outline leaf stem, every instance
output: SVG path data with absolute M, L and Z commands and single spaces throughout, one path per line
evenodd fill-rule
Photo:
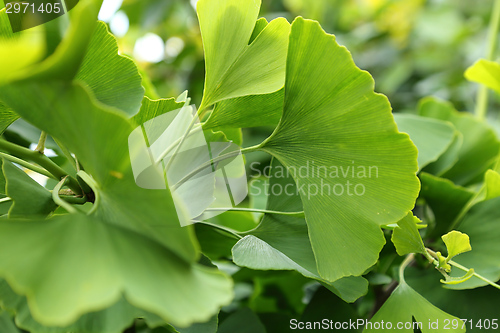
M 488 36 L 488 46 L 487 55 L 486 59 L 492 61 L 494 60 L 495 53 L 497 45 L 497 35 L 500 25 L 500 0 L 496 0 L 493 7 Z M 488 89 L 485 85 L 480 85 L 477 95 L 476 115 L 479 120 L 484 120 L 486 116 L 488 104 Z
M 490 280 L 475 272 L 474 271 L 473 276 L 474 276 L 485 282 L 498 289 L 500 289 L 500 285 Z M 452 260 L 449 260 L 448 263 L 452 266 L 456 267 L 468 273 L 469 269 Z M 427 252 L 435 258 L 437 258 L 437 254 L 433 250 L 426 248 Z
M 26 168 L 36 172 L 43 175 L 57 180 L 58 179 L 46 170 L 38 166 L 25 161 L 14 156 L 13 156 L 3 153 L 0 152 L 0 157 L 2 157 L 12 162 L 20 165 Z
M 54 188 L 52 192 L 52 196 L 53 200 L 56 204 L 60 206 L 70 213 L 77 213 L 77 211 L 72 205 L 61 199 L 60 195 L 59 197 L 59 192 L 69 179 L 68 180 L 68 176 L 65 176 Z
M 243 238 L 242 236 L 231 230 L 222 226 L 212 223 L 204 221 L 200 221 L 196 223 L 207 225 L 214 228 L 229 234 L 238 240 Z
M 80 170 L 77 174 L 81 179 L 92 191 L 94 195 L 94 202 L 93 200 L 94 205 L 90 211 L 87 213 L 89 214 L 93 213 L 97 208 L 99 204 L 100 200 L 100 193 L 98 190 L 98 185 L 94 179 L 84 171 Z
M 81 205 L 86 203 L 88 201 L 86 196 L 79 197 L 70 195 L 60 195 L 58 196 L 66 202 L 72 204 L 77 204 Z
M 175 190 L 182 185 L 192 177 L 206 168 L 214 164 L 223 160 L 235 157 L 241 154 L 250 153 L 260 149 L 261 145 L 260 144 L 255 146 L 245 148 L 240 150 L 236 150 L 226 154 L 217 157 L 199 166 L 199 167 L 192 171 L 175 184 L 171 186 L 172 190 Z
M 404 272 L 407 266 L 412 262 L 414 258 L 414 254 L 412 253 L 408 255 L 401 264 L 399 268 L 399 277 L 400 283 L 406 283 L 404 276 Z
M 476 202 L 477 198 L 481 195 L 482 195 L 484 188 L 484 184 L 482 188 L 474 195 L 471 198 L 462 208 L 459 213 L 453 221 L 448 229 L 448 231 L 454 230 L 458 225 L 470 209 Z
M 0 142 L 0 149 L 4 150 L 10 153 L 31 161 L 36 163 L 41 166 L 53 176 L 50 177 L 56 177 L 54 178 L 60 180 L 69 175 L 65 171 L 46 156 L 37 151 L 34 151 L 18 145 L 12 143 L 2 139 Z M 72 189 L 75 193 L 79 194 L 83 193 L 77 181 L 72 177 L 68 177 L 68 187 Z
M 37 145 L 35 149 L 35 151 L 37 151 L 41 153 L 42 154 L 44 154 L 46 140 L 47 138 L 47 133 L 44 131 L 42 131 Z
M 56 139 L 54 139 L 54 140 L 61 150 L 66 157 L 74 168 L 78 171 L 77 168 L 76 157 L 73 157 L 67 147 L 62 144 L 61 142 Z
M 279 211 L 250 208 L 238 208 L 235 207 L 231 208 L 209 208 L 204 211 L 229 211 L 250 212 L 259 213 L 270 214 L 284 215 L 297 216 L 304 216 L 304 211 L 290 212 Z

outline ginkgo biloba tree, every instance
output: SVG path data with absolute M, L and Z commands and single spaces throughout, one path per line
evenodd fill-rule
M 131 132 L 190 104 L 186 94 L 177 98 L 151 99 L 143 88 L 144 81 L 132 59 L 118 54 L 118 45 L 104 23 L 97 21 L 100 1 L 84 0 L 72 10 L 69 29 L 52 52 L 46 46 L 48 38 L 42 26 L 13 34 L 5 9 L 0 11 L 0 129 L 3 133 L 19 117 L 42 131 L 35 151 L 6 138 L 0 139 L 2 170 L 0 188 L 3 215 L 0 221 L 0 323 L 8 333 L 21 329 L 31 332 L 117 333 L 140 325 L 148 332 L 217 332 L 238 332 L 241 322 L 252 322 L 252 332 L 280 332 L 245 309 L 236 311 L 239 279 L 261 279 L 261 271 L 297 271 L 296 277 L 324 286 L 343 310 L 364 296 L 373 316 L 370 323 L 422 322 L 421 332 L 457 332 L 474 331 L 479 319 L 493 328 L 499 326 L 491 309 L 477 314 L 454 309 L 455 297 L 465 297 L 463 290 L 486 286 L 500 289 L 499 235 L 499 139 L 483 119 L 455 110 L 451 104 L 429 97 L 418 105 L 418 114 L 393 114 L 387 97 L 376 93 L 371 75 L 355 66 L 349 51 L 323 30 L 318 22 L 299 17 L 290 22 L 280 17 L 269 22 L 259 16 L 260 0 L 199 0 L 197 10 L 205 54 L 206 72 L 203 98 L 191 123 L 168 150 L 175 153 L 193 131 L 203 131 L 207 143 L 230 142 L 242 146 L 241 128 L 273 125 L 273 133 L 259 144 L 212 157 L 212 164 L 258 151 L 272 155 L 268 185 L 291 190 L 267 194 L 265 210 L 254 207 L 226 207 L 232 221 L 202 220 L 193 225 L 181 226 L 180 217 L 194 200 L 191 195 L 178 196 L 174 190 L 183 184 L 169 184 L 165 189 L 148 189 L 137 186 L 128 145 Z M 480 61 L 467 71 L 467 77 L 499 91 L 497 62 Z M 238 215 L 251 212 L 260 213 L 258 226 L 242 227 Z M 24 170 L 45 175 L 55 181 L 45 187 L 34 181 Z M 313 164 L 330 171 L 314 175 L 292 172 Z M 304 322 L 320 303 L 319 296 L 313 297 L 301 315 Z M 47 140 L 53 140 L 58 159 L 43 155 Z M 247 277 L 238 276 L 220 262 L 236 264 Z M 384 295 L 371 305 L 369 295 L 379 291 L 384 284 Z M 347 180 L 347 191 L 335 192 L 340 177 Z M 218 325 L 218 314 L 221 308 L 232 314 Z M 349 180 L 361 185 L 359 192 L 350 193 Z M 480 288 L 470 306 L 483 302 Z M 196 168 L 181 180 L 196 179 Z M 356 312 L 343 320 L 370 316 Z M 366 333 L 376 329 L 366 324 Z M 438 328 L 428 325 L 438 320 Z M 197 118 L 202 125 L 193 127 Z

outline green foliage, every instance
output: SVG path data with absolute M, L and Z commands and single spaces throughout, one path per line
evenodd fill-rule
M 387 97 L 375 93 L 373 76 L 357 67 L 350 52 L 316 21 L 293 16 L 262 19 L 272 5 L 256 0 L 199 0 L 197 7 L 201 38 L 184 47 L 194 53 L 203 46 L 205 66 L 195 64 L 206 76 L 196 79 L 204 94 L 196 97 L 196 87 L 166 99 L 156 76 L 167 62 L 150 66 L 122 54 L 128 38 L 116 38 L 97 17 L 102 1 L 81 0 L 70 13 L 46 25 L 13 35 L 5 9 L 0 10 L 0 215 L 0 333 L 67 333 L 140 333 L 283 332 L 289 330 L 292 319 L 308 322 L 328 320 L 345 321 L 371 318 L 371 323 L 354 331 L 372 332 L 376 323 L 392 324 L 422 322 L 421 332 L 442 332 L 446 321 L 460 321 L 458 317 L 479 319 L 496 305 L 484 290 L 499 289 L 500 141 L 490 121 L 457 110 L 452 103 L 429 97 L 405 105 L 408 112 L 393 114 Z M 155 13 L 150 22 L 167 20 L 165 9 L 185 8 L 180 2 L 147 1 L 123 4 L 136 35 L 147 25 L 140 16 Z M 482 59 L 465 72 L 466 78 L 499 92 L 498 63 Z M 412 22 L 390 21 L 386 9 L 373 4 L 377 27 L 395 41 L 406 40 Z M 142 156 L 161 184 L 154 189 L 140 188 L 134 161 Z M 408 61 L 397 63 L 380 86 L 393 93 L 411 70 Z M 314 18 L 329 7 L 325 2 L 284 1 L 290 11 L 309 11 Z M 154 122 L 163 117 L 172 117 L 186 110 L 187 116 L 174 123 L 172 132 Z M 169 64 L 184 70 L 197 60 L 181 54 Z M 419 3 L 385 1 L 401 11 L 419 10 Z M 339 11 L 358 20 L 345 2 Z M 235 197 L 248 191 L 250 199 L 235 203 Z M 136 145 L 130 136 L 138 133 L 146 142 Z M 465 332 L 470 326 L 460 325 L 449 332 Z M 238 185 L 228 182 L 235 174 L 242 180 Z M 208 160 L 195 149 L 207 147 Z M 154 153 L 160 149 L 165 154 L 157 161 Z M 216 200 L 223 195 L 228 208 Z M 469 306 L 464 295 L 475 298 Z M 169 148 L 157 145 L 171 140 Z M 244 161 L 250 180 L 244 178 Z M 386 26 L 387 19 L 400 28 Z M 191 138 L 201 139 L 193 147 Z M 414 332 L 406 326 L 399 331 Z
M 285 99 L 282 119 L 274 132 L 263 144 L 262 149 L 272 154 L 286 167 L 295 169 L 313 162 L 318 166 L 352 168 L 358 165 L 371 173 L 370 167 L 376 167 L 376 175 L 364 175 L 363 182 L 367 192 L 362 195 L 312 195 L 306 190 L 300 190 L 313 251 L 317 260 L 319 276 L 329 280 L 335 280 L 344 276 L 359 275 L 376 262 L 378 254 L 385 241 L 378 225 L 396 222 L 411 208 L 418 191 L 418 181 L 414 175 L 416 171 L 416 150 L 406 135 L 398 133 L 386 98 L 373 92 L 373 80 L 369 74 L 358 69 L 346 49 L 337 44 L 333 36 L 326 34 L 316 22 L 297 18 L 292 25 L 287 63 L 287 78 L 285 84 Z M 297 173 L 295 179 L 299 187 L 320 189 L 323 181 L 333 190 L 338 181 L 335 177 L 304 177 Z M 350 260 L 353 255 L 360 259 Z M 322 57 L 326 52 L 330 58 Z
M 441 332 L 447 321 L 451 321 L 455 320 L 461 323 L 459 319 L 444 312 L 433 305 L 403 281 L 392 293 L 388 300 L 371 320 L 372 323 L 380 323 L 384 320 L 386 327 L 389 323 L 392 329 L 397 328 L 398 323 L 412 323 L 412 318 L 415 318 L 415 322 L 423 324 L 420 329 L 423 333 L 432 332 Z M 399 332 L 413 332 L 417 326 L 409 326 L 398 329 Z M 450 326 L 449 332 L 466 332 L 466 330 L 461 324 L 458 328 L 454 329 Z M 377 332 L 377 329 L 367 329 L 363 332 Z M 439 324 L 429 327 L 434 322 Z
M 425 254 L 426 252 L 424 244 L 420 235 L 417 228 L 417 224 L 421 221 L 412 214 L 413 213 L 408 213 L 408 215 L 398 222 L 398 226 L 394 230 L 392 234 L 392 242 L 394 243 L 397 252 L 400 256 L 412 253 L 416 253 Z

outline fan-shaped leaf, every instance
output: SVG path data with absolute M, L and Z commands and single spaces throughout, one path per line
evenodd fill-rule
M 451 124 L 443 121 L 405 114 L 395 114 L 394 117 L 399 130 L 409 134 L 410 138 L 416 146 L 418 150 L 418 158 L 419 170 L 432 162 L 436 161 L 451 145 L 455 136 L 455 129 Z
M 500 93 L 500 64 L 490 61 L 484 59 L 480 59 L 473 65 L 467 69 L 465 73 L 465 77 L 470 81 L 480 83 L 497 92 Z
M 273 270 L 295 270 L 307 277 L 315 279 L 321 282 L 329 289 L 347 302 L 353 302 L 367 292 L 368 283 L 363 277 L 347 277 L 334 281 L 329 281 L 320 277 L 314 255 L 308 235 L 307 225 L 304 217 L 273 214 L 266 214 L 257 228 L 244 234 L 247 235 L 232 248 L 233 259 L 236 264 L 254 269 Z M 285 171 L 283 166 L 274 158 L 272 165 L 272 176 L 269 187 L 273 191 L 280 191 L 281 195 L 269 194 L 267 209 L 275 211 L 292 212 L 302 211 L 302 205 L 299 193 L 292 177 Z M 333 266 L 335 263 L 333 256 L 329 261 Z
M 397 253 L 401 256 L 411 253 L 424 253 L 426 252 L 424 244 L 416 225 L 420 220 L 417 218 L 410 212 L 408 215 L 398 222 L 398 226 L 394 229 L 391 240 L 394 244 L 396 248 Z
M 423 333 L 434 332 L 442 332 L 447 322 L 454 320 L 459 323 L 458 328 L 448 325 L 447 332 L 466 332 L 465 325 L 463 325 L 461 320 L 446 313 L 433 305 L 404 282 L 396 288 L 388 299 L 370 321 L 372 326 L 365 325 L 366 328 L 363 332 L 367 333 L 380 331 L 380 325 L 379 329 L 373 328 L 376 323 L 380 324 L 383 320 L 385 324 L 383 331 L 396 330 L 400 332 L 414 333 L 414 328 L 417 328 L 416 323 L 420 323 L 419 328 Z M 416 321 L 412 323 L 412 318 Z M 403 325 L 398 327 L 398 324 Z
M 104 104 L 118 108 L 131 116 L 135 114 L 139 111 L 144 94 L 144 89 L 141 84 L 142 79 L 134 62 L 130 59 L 124 56 L 118 54 L 118 48 L 116 40 L 108 31 L 106 24 L 102 22 L 98 22 L 88 46 L 87 50 L 75 79 L 85 82 L 94 93 L 96 98 Z
M 196 321 L 205 321 L 231 300 L 231 282 L 227 277 L 213 269 L 198 265 L 190 265 L 160 244 L 133 232 L 110 225 L 81 214 L 61 215 L 47 220 L 5 220 L 0 223 L 0 273 L 18 294 L 27 295 L 31 313 L 35 319 L 43 324 L 57 326 L 68 325 L 90 310 L 106 309 L 124 296 L 132 305 L 151 311 L 167 321 L 179 326 L 187 326 Z
M 9 211 L 9 217 L 22 217 L 46 216 L 57 208 L 57 205 L 53 201 L 51 192 L 40 185 L 23 171 L 8 161 L 4 160 L 3 163 L 3 174 L 5 175 L 6 183 L 6 194 L 14 201 Z
M 486 124 L 476 119 L 470 114 L 457 112 L 450 103 L 440 101 L 433 98 L 424 98 L 419 105 L 419 113 L 423 116 L 451 122 L 457 130 L 461 132 L 463 136 L 463 143 L 459 151 L 459 158 L 455 165 L 441 176 L 447 178 L 459 185 L 465 186 L 483 180 L 483 175 L 489 167 L 491 167 L 496 159 L 500 149 L 500 142 L 497 138 L 493 130 Z
M 385 241 L 379 225 L 397 222 L 412 208 L 419 189 L 419 184 L 415 174 L 417 170 L 417 151 L 406 134 L 398 133 L 386 98 L 373 92 L 373 80 L 369 74 L 358 69 L 347 50 L 336 43 L 334 37 L 325 33 L 317 23 L 298 18 L 293 22 L 288 55 L 283 115 L 280 123 L 274 133 L 260 147 L 271 154 L 293 173 L 302 199 L 311 243 L 317 261 L 320 277 L 333 281 L 345 276 L 362 274 L 368 267 L 374 264 Z
M 279 90 L 283 86 L 286 59 L 286 55 L 290 25 L 285 19 L 279 18 L 272 21 L 250 42 L 260 6 L 260 0 L 243 0 L 238 2 L 227 0 L 202 0 L 197 3 L 197 9 L 203 41 L 205 54 L 206 72 L 204 96 L 200 109 L 204 109 L 221 100 L 248 95 L 265 94 Z
M 481 275 L 492 281 L 497 282 L 500 278 L 500 247 L 500 242 L 498 242 L 500 235 L 500 204 L 500 198 L 496 198 L 485 201 L 479 202 L 470 209 L 457 229 L 469 236 L 470 240 L 470 244 L 473 250 L 469 252 L 461 254 L 452 260 L 468 268 L 473 268 L 476 273 Z M 487 283 L 473 276 L 471 279 L 460 284 L 448 287 L 455 289 L 468 289 L 486 285 Z M 451 275 L 455 277 L 463 275 L 463 271 L 453 268 Z

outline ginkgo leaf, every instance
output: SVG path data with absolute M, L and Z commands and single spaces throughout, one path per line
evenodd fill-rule
M 498 254 L 500 251 L 500 242 L 498 242 L 500 235 L 500 212 L 498 208 L 500 205 L 500 197 L 480 202 L 473 206 L 464 217 L 457 229 L 470 237 L 470 244 L 473 250 L 469 252 L 463 253 L 452 260 L 468 268 L 473 268 L 476 273 L 494 282 L 500 280 L 500 258 Z M 468 280 L 458 285 L 446 286 L 455 289 L 468 289 L 486 285 L 487 283 L 474 276 Z M 456 268 L 452 268 L 451 276 L 456 277 L 463 275 L 463 271 Z
M 16 81 L 24 79 L 35 79 L 70 80 L 74 78 L 78 70 L 85 55 L 85 51 L 92 37 L 92 35 L 97 23 L 97 16 L 99 11 L 100 1 L 96 0 L 82 0 L 72 13 L 72 18 L 70 26 L 63 39 L 53 54 L 52 54 L 42 62 L 19 71 L 15 76 Z
M 116 39 L 108 31 L 106 24 L 102 22 L 98 22 L 89 44 L 86 52 L 75 79 L 83 81 L 94 92 L 96 99 L 107 105 L 112 106 L 124 111 L 127 114 L 131 116 L 135 114 L 139 111 L 144 94 L 144 89 L 141 84 L 142 79 L 134 62 L 130 59 L 124 56 L 118 54 L 118 48 Z
M 423 333 L 436 332 L 443 332 L 446 322 L 450 322 L 454 320 L 461 324 L 461 320 L 446 313 L 433 305 L 403 281 L 392 293 L 392 294 L 372 318 L 369 323 L 365 325 L 364 333 L 378 332 L 381 330 L 380 325 L 383 321 L 384 325 L 383 331 L 396 330 L 400 332 L 414 333 L 414 328 L 419 328 Z M 465 325 L 459 325 L 456 327 L 449 325 L 446 331 L 455 333 L 466 332 Z M 378 329 L 376 328 L 378 323 Z
M 496 92 L 500 93 L 500 65 L 496 62 L 491 61 L 484 59 L 480 59 L 465 71 L 465 77 L 470 81 L 476 82 L 482 84 L 491 89 L 496 91 Z
M 65 333 L 69 332 L 76 333 L 122 333 L 125 329 L 131 325 L 135 318 L 142 317 L 151 317 L 152 315 L 129 304 L 125 299 L 121 298 L 118 302 L 103 310 L 85 314 L 72 324 L 66 327 L 44 326 L 34 320 L 29 309 L 26 298 L 15 293 L 10 287 L 5 280 L 0 280 L 0 303 L 3 308 L 14 314 L 15 320 L 17 326 L 32 333 Z M 165 321 L 158 319 L 163 323 Z M 156 322 L 150 321 L 156 325 Z
M 442 276 L 437 270 L 427 268 L 419 269 L 416 267 L 408 267 L 406 270 L 406 279 L 409 285 L 416 291 L 434 305 L 446 312 L 454 315 L 459 318 L 466 318 L 474 323 L 477 323 L 486 318 L 496 318 L 498 311 L 498 299 L 492 296 L 498 291 L 494 287 L 488 286 L 481 288 L 457 291 L 453 289 L 469 282 L 470 280 L 458 285 L 444 285 L 440 283 L 436 283 Z M 471 326 L 467 324 L 467 332 L 475 332 L 475 325 Z M 464 271 L 458 270 L 458 275 L 463 275 Z
M 448 179 L 441 178 L 422 172 L 419 174 L 422 184 L 421 195 L 432 210 L 436 224 L 428 232 L 428 236 L 438 238 L 449 230 L 455 218 L 457 218 L 463 208 L 473 197 L 475 193 L 468 189 L 456 185 Z
M 452 168 L 454 164 L 458 161 L 459 157 L 459 153 L 463 142 L 463 137 L 462 133 L 455 129 L 455 134 L 452 142 L 446 151 L 434 162 L 432 162 L 422 170 L 426 172 L 437 176 L 441 176 L 447 171 Z
M 485 175 L 485 183 L 486 189 L 485 200 L 487 200 L 495 198 L 500 196 L 500 175 L 497 171 L 493 170 L 488 170 Z
M 203 276 L 196 280 L 189 279 L 188 272 L 196 271 L 193 265 L 199 255 L 197 244 L 191 227 L 181 228 L 177 214 L 183 214 L 175 209 L 169 190 L 146 190 L 138 187 L 134 181 L 127 144 L 127 139 L 133 128 L 132 123 L 120 112 L 95 103 L 86 90 L 78 84 L 26 81 L 4 86 L 0 92 L 1 96 L 19 114 L 63 143 L 75 154 L 89 176 L 85 181 L 92 186 L 95 196 L 94 206 L 85 220 L 108 228 L 116 228 L 145 239 L 147 243 L 161 248 L 172 254 L 163 258 L 168 261 L 165 265 L 187 265 L 179 273 L 182 281 L 197 284 L 187 288 L 193 291 L 200 287 L 190 304 L 198 304 L 205 289 L 210 288 L 211 274 L 204 283 Z M 60 288 L 72 290 L 65 298 L 58 298 L 58 303 L 46 300 L 44 290 L 55 290 L 51 284 L 60 283 L 48 273 L 44 274 L 40 269 L 36 275 L 38 281 L 43 278 L 43 283 L 30 281 L 34 273 L 21 270 L 15 272 L 0 260 L 0 272 L 9 271 L 8 276 L 3 275 L 16 292 L 27 295 L 31 311 L 36 320 L 48 325 L 66 325 L 77 319 L 82 314 L 109 306 L 118 300 L 119 290 L 106 286 L 107 280 L 102 280 L 94 286 L 108 291 L 94 297 L 89 295 L 84 287 L 78 284 L 79 278 L 71 274 L 74 269 L 69 266 L 60 266 L 59 274 L 69 285 L 61 284 Z M 206 320 L 218 311 L 218 307 L 231 298 L 230 283 L 224 276 L 219 288 L 213 289 L 214 294 L 203 300 L 202 310 L 190 311 L 184 309 L 184 315 L 171 315 L 180 308 L 178 303 L 161 303 L 156 294 L 147 296 L 138 291 L 137 298 L 128 300 L 135 306 L 161 316 L 170 322 L 179 326 L 187 326 L 193 322 Z M 98 240 L 95 235 L 92 239 L 93 248 L 108 246 L 100 243 L 116 242 L 135 250 L 143 245 L 134 244 L 136 238 L 119 239 L 118 234 Z M 74 255 L 70 249 L 46 254 L 51 261 L 59 253 Z M 134 284 L 130 279 L 130 288 L 137 290 L 151 282 Z M 145 258 L 121 255 L 129 261 L 143 262 Z M 33 93 L 32 99 L 17 98 L 27 90 Z M 130 271 L 148 273 L 150 268 L 144 267 Z M 73 223 L 79 218 L 71 214 L 64 216 Z M 84 260 L 69 260 L 81 266 Z M 20 237 L 27 237 L 20 230 L 16 229 Z M 73 134 L 91 132 L 91 136 Z M 133 277 L 130 272 L 120 271 L 125 275 Z M 114 295 L 109 294 L 114 289 Z M 88 268 L 91 275 L 93 270 Z
M 275 156 L 287 168 L 292 171 L 302 199 L 311 243 L 318 266 L 319 275 L 328 280 L 334 281 L 344 276 L 359 275 L 376 262 L 385 240 L 379 226 L 399 221 L 412 208 L 419 189 L 419 182 L 415 175 L 417 168 L 417 151 L 407 135 L 398 133 L 387 99 L 373 92 L 373 80 L 369 74 L 357 68 L 347 50 L 335 43 L 335 37 L 325 33 L 317 22 L 297 18 L 293 23 L 288 54 L 283 115 L 277 129 L 259 148 Z M 306 169 L 308 173 L 298 172 L 299 168 Z
M 132 118 L 137 125 L 142 125 L 155 118 L 161 115 L 174 110 L 181 108 L 184 104 L 184 102 L 178 102 L 173 98 L 156 100 L 152 100 L 148 97 L 144 97 L 139 112 Z M 149 127 L 149 132 L 153 128 Z
M 276 126 L 280 119 L 283 108 L 284 94 L 284 90 L 282 89 L 274 93 L 261 95 L 254 95 L 241 97 L 222 101 L 216 104 L 215 108 L 211 115 L 204 125 L 206 129 L 226 127 L 244 128 L 260 126 Z
M 188 326 L 194 322 L 206 321 L 223 305 L 229 304 L 232 297 L 232 284 L 228 277 L 212 268 L 187 263 L 162 245 L 138 234 L 97 220 L 82 214 L 67 214 L 44 220 L 4 220 L 0 222 L 0 273 L 16 293 L 28 296 L 28 302 L 33 318 L 44 325 L 53 326 L 69 325 L 86 312 L 99 310 L 109 307 L 123 297 L 132 305 L 145 309 L 178 326 Z
M 0 101 L 0 135 L 16 120 L 20 117 L 14 112 L 6 105 Z
M 409 212 L 408 215 L 398 222 L 398 226 L 394 230 L 391 239 L 394 244 L 396 248 L 397 253 L 401 256 L 412 253 L 422 253 L 422 254 L 426 252 L 425 246 L 416 225 L 420 221 L 417 217 L 413 216 L 412 212 Z
M 454 257 L 462 253 L 467 252 L 472 250 L 470 243 L 469 236 L 459 231 L 453 230 L 446 234 L 441 237 L 447 248 L 448 253 L 447 260 L 451 260 Z
M 0 310 L 0 331 L 4 333 L 20 333 L 20 332 L 13 322 L 8 312 L 6 311 Z
M 451 145 L 455 136 L 455 130 L 452 124 L 446 122 L 407 114 L 395 114 L 394 118 L 397 124 L 399 131 L 409 134 L 410 138 L 416 146 L 418 150 L 418 157 L 419 171 L 424 167 L 432 162 L 436 161 Z
M 133 177 L 127 143 L 128 136 L 133 130 L 132 124 L 121 114 L 102 105 L 97 106 L 82 86 L 78 84 L 71 85 L 58 82 L 54 83 L 45 82 L 41 83 L 35 81 L 13 84 L 3 87 L 0 94 L 18 114 L 64 144 L 77 156 L 79 161 L 97 183 L 96 204 L 92 214 L 112 224 L 120 225 L 149 236 L 168 247 L 185 259 L 192 261 L 196 259 L 196 248 L 193 242 L 192 230 L 180 226 L 169 191 L 148 191 L 137 186 Z M 27 90 L 31 91 L 33 99 L 18 98 Z M 76 135 L 73 133 L 85 133 L 91 131 L 92 136 Z M 72 106 L 68 112 L 68 105 Z
M 287 48 L 290 25 L 284 18 L 279 18 L 272 21 L 251 41 L 260 6 L 260 0 L 244 0 L 235 2 L 230 0 L 202 0 L 197 3 L 197 10 L 204 47 L 206 68 L 205 86 L 203 98 L 200 108 L 202 110 L 221 100 L 248 95 L 265 94 L 274 92 L 282 88 L 284 81 Z
M 368 281 L 361 277 L 347 277 L 334 281 L 329 281 L 320 277 L 314 255 L 308 235 L 307 225 L 304 217 L 273 214 L 265 214 L 259 226 L 253 230 L 242 234 L 246 236 L 237 242 L 232 250 L 234 262 L 238 265 L 254 269 L 271 270 L 295 270 L 307 277 L 315 279 L 321 282 L 333 292 L 347 302 L 352 302 L 367 293 Z M 270 193 L 268 200 L 267 209 L 272 211 L 295 212 L 302 211 L 302 205 L 299 193 L 292 177 L 283 172 L 284 167 L 275 159 L 273 158 L 269 188 L 279 188 L 286 193 L 282 195 L 274 195 Z
M 35 217 L 46 216 L 57 208 L 57 205 L 53 201 L 51 192 L 40 185 L 22 170 L 7 160 L 3 160 L 3 171 L 6 181 L 6 194 L 14 201 L 9 211 L 9 217 Z
M 276 126 L 281 116 L 283 106 L 284 94 L 284 89 L 281 89 L 276 92 L 268 94 L 252 95 L 223 100 L 217 103 L 209 118 L 204 124 L 204 129 L 222 128 L 226 127 L 233 128 L 243 128 L 269 125 Z M 254 30 L 250 39 L 250 44 L 257 37 L 268 24 L 266 18 L 262 18 L 256 21 Z
M 232 333 L 237 331 L 243 333 L 265 333 L 266 331 L 265 327 L 259 319 L 259 317 L 248 308 L 242 308 L 232 314 L 223 321 L 221 323 L 217 332 L 220 333 Z M 242 323 L 246 323 L 243 326 Z
M 448 170 L 441 176 L 451 180 L 458 185 L 465 186 L 483 180 L 483 175 L 494 163 L 500 150 L 500 142 L 492 128 L 485 123 L 478 120 L 473 115 L 462 112 L 457 112 L 451 103 L 441 101 L 434 98 L 424 98 L 419 105 L 419 113 L 423 116 L 451 122 L 457 130 L 461 132 L 463 136 L 463 142 L 458 154 L 459 160 Z
M 0 12 L 0 73 L 3 73 L 0 77 L 0 84 L 8 80 L 8 78 L 17 72 L 33 64 L 42 59 L 46 49 L 45 41 L 44 30 L 41 26 L 16 33 L 13 33 L 8 16 L 6 12 L 6 8 L 2 8 Z

